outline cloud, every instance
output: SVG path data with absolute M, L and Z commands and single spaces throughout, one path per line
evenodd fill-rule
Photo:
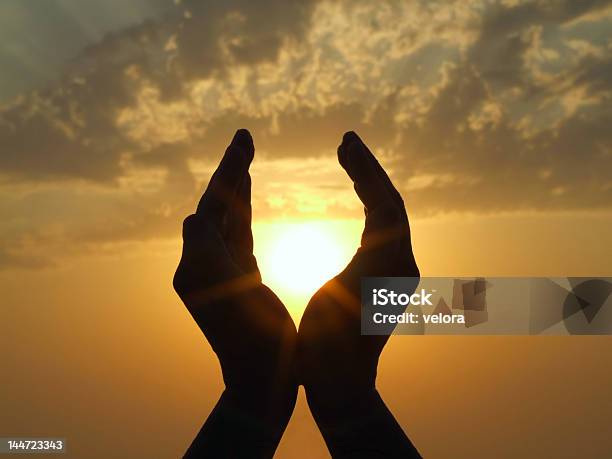
M 0 110 L 0 137 L 1 141 L 0 172 L 7 178 L 42 180 L 54 180 L 66 178 L 83 178 L 96 181 L 113 181 L 123 173 L 121 163 L 125 155 L 138 153 L 142 146 L 132 141 L 118 125 L 118 117 L 126 109 L 134 108 L 139 101 L 137 96 L 152 86 L 166 100 L 189 96 L 189 87 L 194 81 L 214 74 L 221 78 L 233 65 L 253 65 L 259 62 L 274 59 L 284 41 L 290 38 L 298 39 L 308 18 L 308 2 L 284 2 L 272 0 L 260 5 L 244 1 L 224 2 L 185 2 L 159 20 L 150 20 L 105 37 L 102 41 L 85 49 L 72 63 L 59 80 L 44 89 L 21 95 Z
M 209 77 L 212 73 L 227 71 L 228 64 L 253 65 L 263 61 L 276 61 L 280 48 L 289 40 L 299 40 L 305 33 L 313 2 L 309 1 L 298 1 L 268 0 L 263 2 L 235 1 L 223 2 L 188 0 L 182 3 L 185 19 L 176 33 L 177 65 L 182 75 L 189 79 Z
M 510 8 L 497 5 L 485 13 L 480 34 L 458 63 L 447 68 L 445 81 L 433 103 L 419 122 L 407 122 L 402 128 L 402 153 L 396 160 L 399 164 L 410 164 L 410 169 L 400 169 L 399 179 L 416 181 L 420 177 L 440 177 L 413 193 L 415 206 L 423 212 L 455 211 L 544 210 L 580 210 L 610 208 L 612 189 L 609 173 L 612 169 L 612 137 L 607 127 L 612 120 L 609 102 L 612 88 L 607 71 L 611 56 L 609 48 L 597 56 L 583 56 L 569 60 L 569 65 L 559 71 L 559 75 L 548 79 L 527 64 L 526 57 L 540 42 L 541 27 L 558 27 L 602 8 L 602 2 L 585 3 L 579 8 L 564 2 L 553 5 L 529 3 Z M 558 107 L 558 102 L 577 92 L 583 97 L 571 110 Z M 558 116 L 546 120 L 554 108 Z M 530 122 L 539 127 L 530 129 L 526 125 Z
M 357 210 L 347 179 L 335 164 L 335 151 L 344 130 L 357 130 L 377 153 L 404 194 L 414 216 L 448 212 L 470 212 L 610 210 L 612 157 L 611 145 L 612 43 L 609 39 L 611 2 L 598 1 L 410 2 L 282 2 L 199 2 L 188 0 L 157 17 L 112 33 L 82 51 L 57 81 L 41 89 L 22 94 L 0 109 L 0 204 L 7 215 L 0 228 L 6 247 L 0 251 L 4 264 L 28 264 L 20 256 L 29 252 L 42 265 L 36 247 L 78 243 L 83 246 L 175 236 L 182 216 L 189 211 L 236 128 L 248 127 L 254 134 L 260 171 L 255 198 L 260 217 L 348 215 Z M 19 212 L 34 205 L 37 215 L 25 220 Z M 54 215 L 41 209 L 56 207 L 59 201 L 63 210 Z M 317 174 L 312 167 L 325 167 L 326 173 Z M 316 198 L 300 201 L 300 192 Z

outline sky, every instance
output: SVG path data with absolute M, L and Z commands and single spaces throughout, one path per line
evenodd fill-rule
M 415 254 L 423 276 L 611 276 L 612 214 L 612 4 L 605 1 L 408 1 L 404 2 L 282 1 L 184 1 L 2 0 L 0 8 L 0 351 L 8 367 L 0 400 L 0 431 L 66 433 L 80 453 L 97 436 L 124 446 L 126 458 L 142 453 L 126 432 L 169 456 L 180 454 L 204 420 L 222 385 L 214 356 L 171 289 L 171 277 L 179 256 L 181 222 L 194 206 L 236 128 L 246 127 L 253 133 L 257 155 L 252 167 L 255 246 L 265 281 L 280 282 L 272 273 L 274 243 L 287 227 L 320 221 L 337 240 L 339 261 L 348 260 L 361 232 L 363 211 L 350 182 L 337 163 L 336 149 L 345 130 L 355 130 L 378 156 L 404 198 L 411 221 Z M 518 438 L 532 438 L 542 456 L 571 457 L 579 448 L 595 457 L 612 446 L 599 430 L 612 411 L 605 389 L 612 381 L 601 360 L 612 350 L 608 338 L 393 338 L 383 357 L 380 386 L 404 426 L 427 457 L 491 457 L 500 444 L 508 445 L 508 457 L 530 451 Z M 278 455 L 290 458 L 296 445 L 314 445 L 313 457 L 326 456 L 302 397 Z M 297 321 L 305 302 L 282 291 Z

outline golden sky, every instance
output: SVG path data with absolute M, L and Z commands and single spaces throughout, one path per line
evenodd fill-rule
M 343 131 L 356 130 L 377 155 L 403 196 L 411 219 L 415 254 L 423 276 L 610 276 L 612 229 L 612 8 L 607 1 L 289 1 L 47 0 L 2 0 L 0 4 L 0 346 L 4 374 L 0 396 L 0 433 L 65 435 L 80 453 L 99 435 L 99 457 L 109 457 L 108 444 L 121 444 L 127 457 L 177 456 L 186 447 L 217 397 L 221 384 L 219 368 L 207 344 L 170 288 L 180 248 L 180 230 L 236 128 L 250 128 L 257 148 L 252 170 L 255 249 L 265 278 L 285 300 L 297 321 L 315 283 L 348 261 L 359 240 L 363 211 L 350 182 L 335 160 Z M 602 431 L 612 412 L 609 394 L 612 372 L 606 369 L 612 345 L 607 338 L 393 337 L 382 359 L 380 387 L 393 411 L 426 457 L 498 457 L 522 455 L 559 457 L 594 456 L 612 447 Z M 306 445 L 314 449 L 309 457 L 326 457 L 323 444 L 301 398 L 278 455 L 289 458 Z M 292 259 L 311 257 L 311 284 L 291 287 Z M 314 234 L 320 244 L 299 246 L 291 241 Z

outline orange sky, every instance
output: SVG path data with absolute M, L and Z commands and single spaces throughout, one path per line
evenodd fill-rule
M 214 2 L 138 0 L 24 2 L 0 1 L 0 353 L 2 360 L 0 435 L 54 435 L 67 437 L 70 457 L 175 457 L 184 451 L 222 390 L 219 366 L 207 343 L 170 287 L 178 257 L 181 221 L 194 205 L 236 127 L 251 128 L 257 149 L 252 171 L 255 248 L 263 272 L 298 320 L 309 292 L 295 292 L 274 272 L 282 259 L 290 271 L 300 252 L 278 255 L 278 243 L 301 223 L 317 222 L 339 253 L 321 262 L 330 273 L 349 258 L 359 239 L 363 210 L 334 154 L 344 130 L 355 129 L 376 153 L 405 199 L 411 222 L 415 255 L 424 276 L 610 276 L 612 232 L 610 31 L 612 12 L 608 2 L 481 1 L 384 3 L 319 1 Z M 385 400 L 425 457 L 603 457 L 612 447 L 606 426 L 612 413 L 610 356 L 612 341 L 605 337 L 394 337 L 383 354 L 378 383 Z M 327 457 L 302 395 L 277 457 Z
M 6 271 L 0 275 L 3 295 L 1 346 L 4 358 L 1 429 L 6 434 L 49 434 L 66 436 L 74 457 L 174 457 L 182 453 L 214 404 L 221 388 L 220 370 L 212 351 L 169 285 L 180 248 L 178 239 L 132 247 L 123 253 L 81 258 L 54 270 Z M 599 457 L 612 446 L 604 428 L 612 410 L 608 392 L 612 379 L 607 363 L 612 344 L 607 337 L 424 337 L 394 336 L 384 351 L 379 372 L 379 387 L 389 405 L 425 457 L 514 457 L 518 455 L 568 457 Z M 608 220 L 584 219 L 590 231 L 577 234 L 566 218 L 510 218 L 477 217 L 440 220 L 416 220 L 413 224 L 415 247 L 419 261 L 428 275 L 525 274 L 584 275 L 594 268 L 606 275 L 606 252 L 581 250 L 591 237 L 601 237 L 610 224 Z M 327 457 L 325 448 L 301 394 L 299 402 L 276 457 L 295 457 L 295 451 L 308 451 L 308 457 Z M 281 290 L 295 318 L 305 306 Z M 557 241 L 566 246 L 564 254 L 547 238 L 556 227 Z M 359 223 L 345 222 L 355 230 L 347 238 L 359 238 Z M 484 234 L 490 249 L 473 251 L 471 247 L 482 247 Z M 259 258 L 266 278 L 264 255 Z M 530 242 L 530 253 L 524 249 L 525 240 Z M 95 453 L 90 445 L 99 443 Z M 114 453 L 118 444 L 123 452 Z

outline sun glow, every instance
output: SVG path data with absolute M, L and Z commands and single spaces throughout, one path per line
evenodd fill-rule
M 354 253 L 358 245 L 361 229 L 357 221 L 319 221 L 262 223 L 254 225 L 255 251 L 264 282 L 284 301 L 293 315 L 300 315 L 310 297 L 317 289 L 343 269 Z

